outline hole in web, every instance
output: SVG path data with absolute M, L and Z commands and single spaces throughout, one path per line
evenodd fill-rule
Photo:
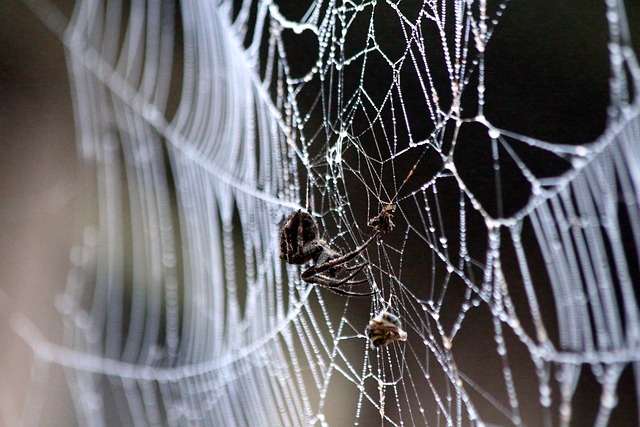
M 183 67 L 185 58 L 184 47 L 184 41 L 182 9 L 179 5 L 175 5 L 174 33 L 174 37 L 172 65 L 170 72 L 171 79 L 169 85 L 169 92 L 167 97 L 165 117 L 170 123 L 175 116 L 179 107 L 182 94 L 184 79 L 184 69 Z
M 285 28 L 281 35 L 284 46 L 284 55 L 287 59 L 287 64 L 289 67 L 289 76 L 293 79 L 298 79 L 311 72 L 312 67 L 317 63 L 318 55 L 318 40 L 316 34 L 310 30 L 305 30 L 298 34 L 292 29 Z
M 250 224 L 250 221 L 241 221 L 237 205 L 234 205 L 232 220 L 233 262 L 235 270 L 234 272 L 236 289 L 236 302 L 237 302 L 241 319 L 244 319 L 247 302 L 247 291 L 250 285 L 251 280 L 255 281 L 255 277 L 247 277 L 246 272 L 251 271 L 255 271 L 255 260 L 252 247 L 247 247 L 247 242 L 251 241 L 248 231 L 243 230 L 242 223 Z M 248 267 L 248 263 L 254 264 L 250 270 Z M 228 297 L 227 303 L 233 303 Z
M 284 0 L 275 0 L 274 2 L 278 7 L 279 11 L 285 18 L 294 22 L 300 22 L 308 13 L 313 7 L 317 7 L 316 1 L 308 0 L 302 0 L 293 2 Z
M 636 397 L 638 386 L 637 382 L 638 378 L 635 364 L 629 364 L 624 369 L 620 377 L 620 381 L 616 389 L 617 403 L 616 407 L 612 411 L 611 418 L 617 424 L 621 426 L 633 426 L 638 424 L 638 403 Z M 576 400 L 580 397 L 578 396 Z
M 250 46 L 253 41 L 257 23 L 259 0 L 249 0 L 248 14 L 244 17 L 246 20 L 246 24 L 243 26 L 242 31 L 246 31 L 244 35 L 243 45 L 246 49 Z M 243 0 L 243 5 L 246 4 Z
M 591 142 L 601 135 L 606 126 L 606 111 L 609 101 L 609 60 L 607 47 L 608 35 L 604 3 L 588 9 L 579 1 L 558 3 L 543 2 L 534 4 L 511 3 L 495 28 L 485 54 L 486 62 L 486 116 L 494 126 L 548 141 L 570 144 Z
M 531 184 L 525 177 L 514 159 L 506 152 L 502 146 L 492 141 L 485 126 L 478 123 L 463 123 L 458 132 L 454 156 L 457 171 L 468 189 L 492 218 L 506 218 L 514 214 L 527 204 L 531 195 Z

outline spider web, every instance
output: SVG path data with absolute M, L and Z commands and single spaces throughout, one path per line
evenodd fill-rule
M 34 383 L 52 366 L 63 366 L 80 425 L 546 425 L 638 423 L 640 340 L 637 288 L 640 224 L 638 67 L 622 2 L 613 0 L 589 11 L 555 4 L 531 6 L 509 1 L 341 2 L 242 1 L 209 2 L 78 1 L 68 22 L 49 2 L 26 1 L 65 45 L 71 79 L 81 167 L 89 187 L 83 200 L 79 244 L 72 251 L 68 289 L 55 303 L 65 321 L 64 341 L 51 343 L 17 312 L 12 315 L 12 328 L 31 346 L 35 358 Z M 374 295 L 369 298 L 346 298 L 300 280 L 304 267 L 286 265 L 278 258 L 280 223 L 295 209 L 310 210 L 331 247 L 348 252 L 362 244 L 373 231 L 366 223 L 390 203 L 397 205 L 394 230 L 381 236 L 359 258 Z M 363 331 L 369 320 L 385 308 L 401 317 L 408 340 L 372 351 Z M 588 40 L 576 40 L 581 21 L 593 26 Z M 567 62 L 577 65 L 579 73 L 563 68 Z

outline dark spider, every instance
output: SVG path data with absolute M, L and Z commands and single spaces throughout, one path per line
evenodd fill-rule
M 356 249 L 346 254 L 341 253 L 332 249 L 324 238 L 320 237 L 317 223 L 309 213 L 298 210 L 287 217 L 283 224 L 280 235 L 280 258 L 290 264 L 301 265 L 313 261 L 314 265 L 303 272 L 300 277 L 307 283 L 323 286 L 337 294 L 351 296 L 368 296 L 374 293 L 353 293 L 340 288 L 347 286 L 352 286 L 367 283 L 369 279 L 351 280 L 366 267 L 366 262 L 349 266 L 348 263 L 355 258 L 371 244 L 380 232 L 390 231 L 393 226 L 391 220 L 393 209 L 387 205 L 379 215 L 369 222 L 374 228 L 374 232 L 368 240 Z M 341 277 L 337 276 L 343 272 L 347 274 Z M 372 224 L 377 219 L 376 226 Z

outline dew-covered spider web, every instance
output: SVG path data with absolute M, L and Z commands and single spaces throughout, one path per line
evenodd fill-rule
M 162 1 L 81 0 L 68 18 L 46 0 L 24 0 L 64 42 L 73 96 L 83 194 L 79 211 L 78 245 L 73 248 L 67 290 L 55 302 L 65 325 L 63 342 L 48 341 L 22 315 L 12 314 L 12 327 L 34 350 L 34 382 L 47 391 L 42 372 L 63 366 L 79 425 L 206 425 L 210 426 L 345 425 L 635 425 L 639 424 L 640 370 L 639 256 L 640 238 L 640 69 L 630 40 L 637 6 L 613 0 L 592 3 L 506 0 L 350 1 L 212 0 Z M 367 223 L 388 204 L 395 204 L 394 230 L 378 236 L 352 263 L 369 263 L 357 277 L 368 282 L 348 289 L 373 296 L 350 298 L 302 281 L 301 274 L 312 265 L 287 265 L 279 257 L 282 220 L 298 208 L 311 212 L 330 247 L 346 254 L 364 243 L 374 231 Z M 408 340 L 372 350 L 363 330 L 382 309 L 400 317 Z

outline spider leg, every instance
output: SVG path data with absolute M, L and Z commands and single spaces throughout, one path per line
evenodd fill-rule
M 374 291 L 366 293 L 358 293 L 346 291 L 339 288 L 336 288 L 328 287 L 329 290 L 339 295 L 349 296 L 358 297 L 364 297 L 373 295 L 375 293 Z
M 314 283 L 331 288 L 339 288 L 343 286 L 352 286 L 361 285 L 365 283 L 369 283 L 369 279 L 355 280 L 351 280 L 354 276 L 360 272 L 364 268 L 364 264 L 356 271 L 352 273 L 346 277 L 339 279 L 333 277 L 329 277 L 318 274 L 315 275 L 303 280 L 308 283 Z
M 338 289 L 344 286 L 352 286 L 364 284 L 369 282 L 368 279 L 364 279 L 355 281 L 350 280 L 356 275 L 364 268 L 366 264 L 360 264 L 357 269 L 347 276 L 343 278 L 339 279 L 325 276 L 318 274 L 306 278 L 302 278 L 308 283 L 317 284 L 322 286 L 333 290 Z
M 347 287 L 359 285 L 367 283 L 369 283 L 369 279 L 366 278 L 364 279 L 354 281 L 350 281 L 346 282 L 340 286 L 347 286 Z
M 341 295 L 363 297 L 372 295 L 376 292 L 360 293 L 352 292 L 344 290 L 339 286 L 336 285 L 336 280 L 334 279 L 323 276 L 314 276 L 305 281 L 308 283 L 321 286 L 337 294 Z M 368 280 L 364 280 L 360 282 L 347 282 L 349 286 L 364 283 Z
M 372 235 L 367 241 L 357 248 L 351 252 L 339 257 L 330 260 L 319 265 L 315 265 L 303 273 L 303 280 L 305 274 L 313 275 L 315 274 L 324 272 L 334 267 L 345 264 L 357 256 L 366 249 L 377 236 L 379 233 L 379 231 L 375 231 Z
M 341 268 L 345 271 L 352 271 L 358 268 L 361 268 L 361 266 L 363 266 L 362 268 L 368 264 L 367 263 L 366 261 L 365 263 L 357 264 L 356 264 L 352 266 L 348 266 Z
M 343 279 L 339 279 L 338 285 L 336 286 L 342 286 L 347 283 L 355 276 L 364 269 L 367 264 L 366 263 L 362 263 L 349 269 L 351 270 L 348 270 L 352 272 Z M 367 282 L 368 282 L 368 279 L 363 280 Z
M 319 283 L 325 286 L 339 287 L 343 285 L 349 281 L 354 277 L 361 271 L 363 270 L 367 263 L 362 263 L 351 267 L 346 268 L 344 269 L 350 272 L 346 277 L 340 279 L 324 276 L 319 273 L 323 272 L 316 266 L 310 268 L 305 271 L 301 274 L 301 278 L 305 281 L 309 282 L 314 279 L 321 279 L 326 283 Z M 365 279 L 362 283 L 369 281 Z M 353 284 L 361 283 L 359 282 L 354 282 Z M 323 265 L 325 264 L 321 264 L 320 267 Z
M 305 280 L 308 283 L 317 284 L 329 288 L 334 288 L 347 287 L 359 285 L 369 283 L 369 280 L 365 278 L 365 279 L 350 281 L 344 281 L 347 279 L 340 279 L 340 280 L 333 278 L 321 275 L 317 275 L 312 277 Z

